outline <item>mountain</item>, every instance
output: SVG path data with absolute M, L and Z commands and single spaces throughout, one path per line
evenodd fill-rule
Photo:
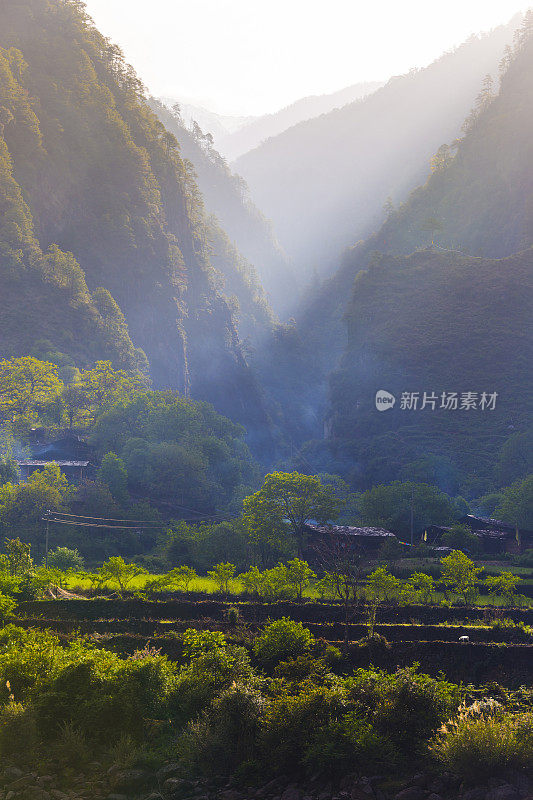
M 203 133 L 198 123 L 189 128 L 176 110 L 169 110 L 152 98 L 150 105 L 168 131 L 172 132 L 178 140 L 182 156 L 192 163 L 208 214 L 214 216 L 229 238 L 223 245 L 215 243 L 211 255 L 211 262 L 226 275 L 227 284 L 231 284 L 226 271 L 219 263 L 219 254 L 229 247 L 237 248 L 248 263 L 241 266 L 252 286 L 252 291 L 257 298 L 262 297 L 265 289 L 269 303 L 281 317 L 286 315 L 289 308 L 295 304 L 298 290 L 292 266 L 274 237 L 271 225 L 252 202 L 245 182 L 239 176 L 232 173 L 225 160 L 215 149 L 213 139 L 208 133 Z M 247 304 L 243 302 L 242 293 L 238 293 L 241 303 L 241 310 L 245 315 Z M 243 327 L 241 322 L 242 335 L 250 336 L 249 326 Z M 236 254 L 232 261 L 239 260 Z
M 127 323 L 130 339 L 147 354 L 154 386 L 175 388 L 198 399 L 211 401 L 219 411 L 261 432 L 268 422 L 260 391 L 248 365 L 239 336 L 237 303 L 225 297 L 224 276 L 210 262 L 212 231 L 191 167 L 182 159 L 176 139 L 162 125 L 146 103 L 141 84 L 116 47 L 98 33 L 77 0 L 7 0 L 0 8 L 2 163 L 4 206 L 0 245 L 0 274 L 10 287 L 10 300 L 21 308 L 8 331 L 2 329 L 2 348 L 9 352 L 27 350 L 30 338 L 50 338 L 52 346 L 89 357 L 105 354 L 111 336 L 117 340 L 113 347 L 133 350 L 124 328 Z M 232 279 L 247 302 L 241 262 L 229 245 L 222 260 L 228 281 Z M 23 322 L 20 315 L 32 304 L 39 318 L 34 326 Z
M 13 357 L 43 349 L 73 357 L 81 365 L 86 366 L 98 359 L 109 359 L 118 366 L 131 370 L 146 369 L 146 358 L 141 350 L 135 349 L 129 336 L 123 314 L 107 290 L 97 286 L 92 292 L 88 289 L 83 271 L 71 253 L 62 251 L 55 245 L 50 245 L 43 251 L 37 239 L 33 216 L 24 199 L 22 190 L 14 175 L 14 162 L 4 137 L 6 130 L 10 131 L 12 140 L 19 143 L 26 154 L 41 158 L 45 155 L 37 118 L 20 81 L 23 64 L 16 50 L 7 51 L 0 48 L 0 83 L 2 94 L 0 109 L 0 289 L 0 335 L 1 357 Z
M 276 136 L 289 128 L 302 122 L 324 114 L 360 99 L 370 94 L 382 86 L 382 82 L 373 81 L 355 84 L 330 94 L 314 95 L 302 98 L 276 112 L 258 117 L 218 137 L 213 133 L 218 148 L 230 161 L 236 159 L 245 153 L 255 148 L 268 138 Z M 200 119 L 195 118 L 198 123 L 202 126 Z
M 441 147 L 430 178 L 395 211 L 372 237 L 348 250 L 336 275 L 317 288 L 300 315 L 289 342 L 297 337 L 305 353 L 286 361 L 282 368 L 292 379 L 284 399 L 286 419 L 308 420 L 307 429 L 289 427 L 290 435 L 316 439 L 305 447 L 306 459 L 328 471 L 343 471 L 358 485 L 416 474 L 421 460 L 432 461 L 432 469 L 454 475 L 455 488 L 468 493 L 487 489 L 498 451 L 509 436 L 527 429 L 533 358 L 530 320 L 533 303 L 533 14 L 529 14 L 516 38 L 515 48 L 506 52 L 498 94 L 486 83 L 453 148 Z M 434 393 L 440 398 L 443 392 L 499 393 L 495 411 L 427 410 L 409 411 L 400 407 L 403 392 Z M 398 398 L 393 409 L 380 413 L 375 409 L 375 393 L 382 388 Z M 261 367 L 265 379 L 274 362 L 270 353 Z M 471 475 L 480 477 L 477 487 Z
M 470 39 L 454 51 L 446 54 L 429 66 L 392 79 L 383 87 L 362 100 L 293 127 L 237 159 L 233 168 L 247 180 L 253 200 L 272 221 L 282 246 L 294 260 L 298 274 L 309 280 L 315 268 L 322 277 L 333 272 L 342 249 L 371 233 L 383 219 L 382 209 L 388 195 L 397 203 L 427 176 L 430 159 L 440 145 L 456 137 L 486 74 L 496 72 L 505 47 L 518 23 L 516 18 L 511 24 L 496 29 L 489 34 Z
M 351 463 L 351 479 L 361 486 L 403 478 L 415 479 L 430 466 L 436 480 L 447 491 L 480 494 L 489 488 L 498 451 L 511 434 L 526 430 L 531 412 L 527 388 L 532 379 L 533 349 L 530 321 L 533 304 L 533 248 L 522 253 L 500 260 L 423 250 L 408 256 L 380 256 L 357 277 L 346 317 L 348 336 L 340 365 L 332 375 L 326 426 L 332 456 Z M 393 407 L 381 412 L 376 409 L 375 396 L 382 389 L 397 397 Z M 412 409 L 411 392 L 418 397 L 417 406 Z
M 190 128 L 195 121 L 203 131 L 212 135 L 216 144 L 225 137 L 230 135 L 256 120 L 256 116 L 240 116 L 222 115 L 200 106 L 188 103 L 177 97 L 165 96 L 157 98 L 162 105 L 171 110 L 178 104 L 181 118 L 186 126 Z

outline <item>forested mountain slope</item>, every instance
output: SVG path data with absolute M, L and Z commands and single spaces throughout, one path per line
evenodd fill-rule
M 261 116 L 240 127 L 235 131 L 217 139 L 217 145 L 225 156 L 231 160 L 235 159 L 258 146 L 265 140 L 281 133 L 293 126 L 346 105 L 366 96 L 382 86 L 383 82 L 374 81 L 358 83 L 330 94 L 314 95 L 302 98 L 276 112 Z
M 466 471 L 489 475 L 499 446 L 513 433 L 527 430 L 529 388 L 533 380 L 533 346 L 531 326 L 533 290 L 533 15 L 529 15 L 517 38 L 515 52 L 507 54 L 499 95 L 492 97 L 486 88 L 466 123 L 465 134 L 452 150 L 443 147 L 433 165 L 435 170 L 425 186 L 417 190 L 364 247 L 355 247 L 336 283 L 337 306 L 351 277 L 369 263 L 369 249 L 407 254 L 416 248 L 427 247 L 406 258 L 375 255 L 366 269 L 357 275 L 345 318 L 349 336 L 339 369 L 333 374 L 327 425 L 331 439 L 350 449 L 358 464 L 372 462 L 393 471 L 426 453 L 445 457 Z M 377 413 L 373 396 L 381 387 L 400 397 L 402 391 L 422 391 L 498 392 L 497 408 L 491 413 L 402 411 L 399 401 L 391 412 Z
M 396 203 L 426 177 L 430 158 L 441 144 L 456 137 L 487 72 L 495 75 L 506 44 L 512 40 L 513 29 L 519 24 L 516 19 L 511 25 L 501 27 L 482 37 L 473 37 L 455 51 L 444 55 L 428 67 L 392 79 L 382 88 L 360 101 L 299 125 L 267 141 L 235 162 L 234 167 L 247 181 L 254 200 L 273 223 L 281 244 L 295 261 L 296 268 L 309 279 L 314 268 L 323 276 L 332 272 L 342 249 L 370 233 L 382 219 L 382 207 L 389 194 Z
M 466 491 L 486 490 L 488 484 L 469 485 L 469 474 L 490 482 L 498 451 L 511 434 L 526 430 L 531 412 L 528 387 L 532 384 L 533 344 L 530 321 L 533 304 L 533 248 L 504 260 L 468 257 L 460 254 L 425 250 L 406 257 L 376 256 L 371 266 L 357 277 L 346 317 L 349 338 L 339 367 L 332 376 L 330 402 L 326 425 L 333 455 L 352 464 L 352 476 L 363 485 L 406 477 L 414 479 L 423 462 L 432 462 L 451 484 L 442 488 Z M 394 408 L 379 412 L 375 404 L 376 392 L 383 389 L 395 395 Z M 416 408 L 403 393 L 418 393 Z M 493 409 L 488 397 L 496 391 L 497 395 Z
M 531 333 L 530 277 L 533 264 L 533 162 L 531 148 L 533 137 L 533 59 L 532 20 L 529 16 L 518 35 L 514 52 L 508 53 L 500 93 L 493 99 L 483 92 L 467 122 L 465 135 L 450 152 L 442 150 L 429 180 L 389 217 L 376 234 L 345 252 L 340 270 L 313 293 L 299 315 L 297 326 L 272 338 L 260 364 L 265 382 L 273 384 L 285 409 L 285 423 L 294 439 L 320 439 L 325 429 L 335 442 L 336 458 L 348 469 L 364 461 L 362 450 L 356 460 L 354 442 L 361 437 L 368 444 L 399 411 L 368 415 L 368 409 L 359 417 L 356 404 L 373 403 L 373 380 L 382 377 L 381 388 L 393 391 L 402 376 L 419 388 L 425 358 L 428 380 L 423 390 L 438 389 L 448 376 L 441 370 L 448 367 L 461 376 L 459 391 L 483 391 L 481 373 L 508 384 L 499 408 L 506 425 L 516 425 L 531 376 L 524 335 Z M 335 369 L 342 354 L 342 369 L 333 377 L 331 398 L 327 403 L 328 375 Z M 284 340 L 285 360 L 279 361 L 280 338 Z M 487 438 L 495 453 L 498 433 Z M 520 395 L 513 418 L 511 397 Z M 350 454 L 342 458 L 343 441 L 347 441 Z M 496 259 L 520 251 L 524 253 L 516 258 Z M 414 416 L 414 422 L 423 428 L 424 417 Z M 410 259 L 393 257 L 406 255 L 419 248 Z M 281 394 L 282 382 L 287 376 L 285 395 Z M 452 246 L 465 253 L 445 252 Z M 457 423 L 457 414 L 450 415 L 450 423 Z M 470 389 L 463 385 L 472 376 Z M 350 334 L 346 346 L 346 323 Z M 431 371 L 438 364 L 441 374 Z M 483 253 L 484 258 L 468 258 Z
M 233 285 L 234 279 L 225 266 L 224 254 L 228 247 L 237 248 L 243 255 L 234 254 L 230 261 L 230 271 L 235 272 L 232 263 L 240 261 L 240 272 L 249 287 L 248 302 L 245 291 L 235 292 L 241 302 L 241 309 L 244 319 L 248 315 L 258 316 L 258 304 L 262 304 L 262 316 L 265 324 L 267 311 L 263 288 L 276 312 L 283 316 L 289 307 L 294 308 L 297 292 L 296 281 L 291 265 L 274 237 L 271 225 L 251 201 L 246 183 L 240 176 L 232 173 L 226 162 L 213 145 L 213 138 L 208 134 L 204 134 L 197 124 L 188 129 L 179 113 L 162 106 L 157 100 L 151 99 L 151 107 L 168 130 L 175 135 L 179 143 L 181 155 L 192 163 L 207 211 L 217 219 L 210 221 L 212 232 L 212 245 L 211 262 L 224 274 L 229 285 Z M 231 244 L 219 233 L 221 225 Z M 254 312 L 250 305 L 250 299 L 254 300 L 256 308 Z M 250 335 L 247 328 L 245 334 Z
M 13 162 L 4 137 L 6 127 L 10 128 L 14 136 L 24 140 L 26 152 L 45 156 L 37 119 L 19 81 L 22 64 L 17 51 L 5 51 L 0 48 L 0 83 L 2 94 L 0 109 L 0 329 L 1 357 L 30 353 L 45 339 L 58 351 L 75 358 L 83 366 L 99 358 L 109 359 L 124 368 L 135 369 L 146 366 L 142 352 L 136 352 L 129 337 L 122 313 L 108 292 L 101 288 L 89 293 L 83 272 L 73 256 L 53 245 L 43 252 L 36 238 L 32 216 L 13 173 Z
M 232 309 L 223 296 L 220 276 L 210 263 L 208 223 L 192 170 L 182 159 L 175 138 L 167 132 L 145 102 L 142 85 L 123 60 L 121 52 L 94 29 L 78 0 L 7 0 L 0 8 L 0 46 L 9 68 L 2 71 L 3 125 L 6 171 L 12 175 L 18 211 L 30 209 L 34 236 L 43 252 L 56 246 L 74 255 L 90 288 L 104 286 L 121 306 L 133 341 L 147 353 L 155 386 L 171 386 L 213 403 L 220 411 L 253 427 L 263 426 L 266 419 L 259 393 L 243 354 Z M 54 347 L 70 337 L 73 350 L 87 349 L 83 326 L 77 327 L 78 318 L 53 340 Z M 45 317 L 51 314 L 37 283 L 30 287 L 30 296 Z M 84 291 L 84 316 L 91 315 L 105 328 L 96 315 L 97 305 Z M 22 269 L 2 257 L 2 272 L 14 271 L 18 280 Z M 59 270 L 49 262 L 50 281 L 58 283 Z M 22 339 L 17 347 L 20 352 L 27 344 Z M 57 314 L 64 312 L 58 301 Z

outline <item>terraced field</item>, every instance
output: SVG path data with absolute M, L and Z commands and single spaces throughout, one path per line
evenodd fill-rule
M 521 608 L 505 609 L 505 618 L 515 624 L 494 622 L 495 609 L 471 608 L 451 609 L 440 606 L 386 606 L 380 608 L 374 631 L 385 638 L 374 642 L 366 641 L 368 611 L 363 605 L 353 609 L 347 626 L 348 643 L 340 669 L 347 670 L 372 664 L 389 669 L 418 662 L 423 670 L 434 676 L 443 671 L 450 680 L 471 683 L 499 682 L 512 688 L 531 681 L 533 665 L 533 638 L 526 627 L 533 625 L 533 610 Z M 210 599 L 123 600 L 97 598 L 88 600 L 79 599 L 21 602 L 13 622 L 24 627 L 47 628 L 57 633 L 63 640 L 79 634 L 90 637 L 96 644 L 126 655 L 149 646 L 179 660 L 182 653 L 182 632 L 191 627 L 224 631 L 231 639 L 244 641 L 250 638 L 266 620 L 288 616 L 305 624 L 314 636 L 339 647 L 343 645 L 345 636 L 344 609 L 338 604 L 311 602 L 282 602 L 276 603 L 232 602 Z M 227 611 L 230 607 L 238 609 L 238 625 L 229 624 Z M 458 641 L 465 636 L 470 640 L 466 643 Z

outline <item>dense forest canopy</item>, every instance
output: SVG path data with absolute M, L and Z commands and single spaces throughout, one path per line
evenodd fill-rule
M 163 127 L 144 99 L 142 86 L 117 47 L 102 37 L 87 18 L 82 3 L 71 0 L 28 0 L 3 6 L 0 12 L 3 92 L 1 153 L 5 164 L 2 174 L 12 219 L 4 218 L 2 269 L 7 290 L 18 309 L 5 319 L 7 324 L 33 302 L 38 320 L 35 340 L 50 339 L 53 349 L 87 361 L 105 357 L 132 367 L 145 357 L 135 352 L 131 340 L 146 353 L 155 386 L 172 387 L 215 403 L 219 408 L 263 432 L 268 425 L 260 394 L 247 363 L 238 330 L 241 301 L 247 336 L 269 322 L 269 311 L 258 286 L 251 285 L 247 265 L 214 222 L 209 220 L 190 165 L 182 159 L 175 137 Z M 31 333 L 20 323 L 3 327 L 5 354 L 19 355 L 32 350 Z M 210 259 L 213 235 L 219 256 L 216 270 Z M 35 280 L 20 267 L 31 260 Z M 55 318 L 54 305 L 60 310 L 61 320 Z

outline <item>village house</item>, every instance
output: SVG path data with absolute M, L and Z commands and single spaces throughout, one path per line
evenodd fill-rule
M 307 535 L 307 549 L 310 553 L 329 543 L 334 543 L 350 551 L 361 552 L 367 555 L 376 555 L 385 542 L 391 542 L 400 543 L 394 532 L 378 527 L 365 527 L 341 525 L 328 525 L 308 524 L 304 527 Z
M 483 553 L 494 555 L 506 553 L 513 554 L 520 554 L 529 548 L 533 547 L 533 532 L 505 522 L 491 518 L 467 514 L 458 520 L 459 524 L 466 525 L 475 536 L 479 539 Z M 424 530 L 423 541 L 435 549 L 441 547 L 443 535 L 451 530 L 451 526 L 430 525 Z
M 56 463 L 60 468 L 62 473 L 68 478 L 69 482 L 76 483 L 91 475 L 94 466 L 91 464 L 92 450 L 83 438 L 69 430 L 63 432 L 56 438 L 48 441 L 46 429 L 36 429 L 31 432 L 29 445 L 30 455 L 17 460 L 22 479 L 26 479 L 34 472 L 41 469 L 50 463 Z

